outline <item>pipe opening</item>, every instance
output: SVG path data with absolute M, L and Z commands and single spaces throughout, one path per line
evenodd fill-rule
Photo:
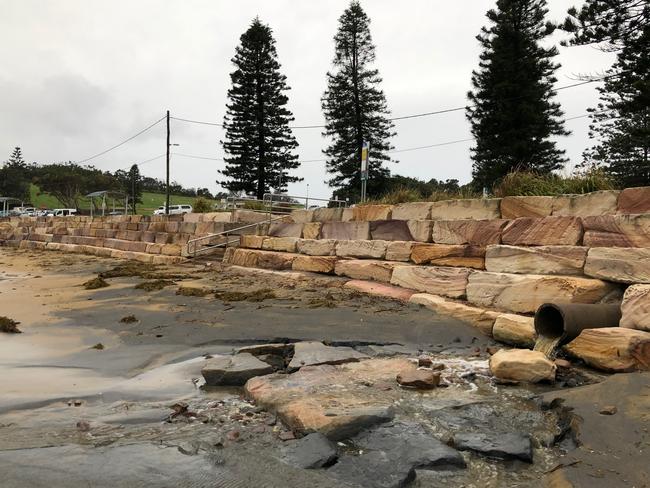
M 565 333 L 565 319 L 561 310 L 552 304 L 545 304 L 539 307 L 535 315 L 534 324 L 537 335 L 541 337 L 554 338 L 561 338 Z

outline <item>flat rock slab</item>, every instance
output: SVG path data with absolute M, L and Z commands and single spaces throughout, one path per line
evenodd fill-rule
M 409 302 L 422 305 L 440 314 L 449 316 L 478 328 L 481 332 L 488 336 L 492 336 L 493 327 L 497 318 L 501 313 L 467 305 L 445 299 L 439 296 L 425 293 L 418 293 L 411 296 Z
M 353 289 L 368 294 L 407 302 L 415 292 L 415 291 L 371 281 L 359 280 L 351 280 L 345 283 L 344 287 Z
M 610 328 L 586 329 L 575 339 L 563 348 L 567 353 L 584 361 L 590 366 L 608 372 L 628 372 L 640 370 L 650 370 L 650 332 L 619 327 Z
M 553 210 L 553 205 L 556 197 L 548 196 L 509 196 L 503 198 L 500 205 L 501 217 L 504 219 L 514 219 L 522 217 L 530 217 L 537 218 L 550 216 Z
M 466 289 L 471 270 L 464 268 L 429 266 L 399 266 L 394 268 L 390 283 L 392 284 L 406 288 L 428 293 L 456 298 L 464 297 L 466 293 Z
M 243 353 L 233 356 L 225 356 L 212 358 L 207 361 L 201 372 L 208 386 L 242 386 L 250 379 L 254 377 L 270 374 L 274 371 L 273 367 L 257 358 L 249 353 Z
M 303 224 L 302 230 L 302 238 L 307 239 L 319 239 L 322 225 L 320 222 L 310 222 Z
M 413 243 L 411 250 L 411 260 L 416 264 L 432 264 L 441 266 L 464 267 L 479 269 L 484 269 L 485 265 L 485 248 L 481 247 L 465 245 L 430 244 L 422 243 Z
M 282 222 L 278 223 L 270 223 L 268 235 L 272 237 L 289 237 L 302 238 L 303 224 L 299 223 L 287 223 Z
M 379 260 L 363 260 L 365 259 L 355 260 L 338 260 L 335 266 L 335 273 L 339 276 L 346 276 L 353 279 L 364 280 L 371 280 L 389 283 L 390 282 L 393 271 L 396 266 L 402 267 L 407 265 L 403 263 L 397 263 Z
M 350 347 L 335 347 L 327 346 L 320 342 L 312 341 L 307 342 L 299 342 L 294 344 L 294 354 L 292 359 L 288 366 L 289 370 L 296 370 L 302 367 L 326 364 L 333 365 L 359 361 L 369 357 L 357 351 Z
M 277 374 L 253 378 L 245 386 L 246 395 L 260 406 L 277 414 L 285 424 L 298 433 L 320 432 L 331 440 L 340 440 L 348 438 L 371 426 L 390 421 L 394 415 L 392 405 L 397 398 L 394 393 L 374 388 L 368 388 L 368 384 L 394 382 L 395 372 L 410 369 L 415 369 L 415 365 L 403 358 L 376 358 L 358 362 L 335 365 L 306 366 L 291 375 Z
M 597 247 L 590 249 L 586 261 L 584 271 L 586 275 L 615 282 L 631 284 L 638 283 L 650 283 L 650 249 L 646 248 L 613 248 Z
M 536 383 L 542 381 L 554 381 L 557 368 L 555 364 L 546 357 L 544 353 L 537 351 L 533 351 L 526 349 L 513 349 L 509 350 L 503 349 L 492 355 L 490 359 L 490 370 L 495 377 L 500 379 Z
M 333 239 L 300 239 L 297 243 L 297 249 L 299 253 L 314 256 L 331 256 L 335 255 L 337 241 Z
M 375 240 L 398 241 L 409 241 L 413 239 L 413 237 L 410 231 L 407 221 L 399 220 L 375 220 L 370 222 L 370 231 L 371 239 Z
M 432 234 L 432 238 L 433 242 L 443 244 L 467 244 L 475 246 L 485 246 L 491 244 L 499 244 L 501 241 L 501 235 L 504 228 L 509 222 L 506 220 L 494 219 L 496 220 L 441 220 L 434 223 Z
M 440 382 L 440 373 L 427 369 L 418 369 L 414 371 L 410 370 L 398 374 L 396 378 L 397 381 L 401 386 L 418 389 L 432 389 L 438 386 Z
M 397 220 L 431 220 L 431 208 L 433 204 L 430 202 L 413 202 L 411 203 L 403 203 L 394 206 L 392 212 L 392 219 Z
M 282 270 L 291 269 L 293 261 L 298 254 L 280 252 L 268 251 L 249 249 L 237 248 L 230 252 L 231 247 L 224 256 L 224 263 L 232 264 L 237 266 L 269 269 L 276 270 Z
M 292 253 L 295 253 L 297 248 L 297 242 L 300 237 L 270 237 L 265 239 L 262 244 L 262 249 L 267 250 Z M 297 225 L 295 224 L 285 224 L 288 225 Z
M 388 244 L 388 242 L 383 240 L 338 240 L 336 247 L 336 255 L 340 257 L 357 258 L 383 259 L 385 257 Z
M 394 241 L 389 243 L 386 250 L 386 254 L 385 259 L 389 261 L 395 261 L 406 262 L 410 261 L 412 248 L 415 243 L 411 241 Z
M 387 220 L 391 219 L 393 206 L 391 205 L 360 205 L 352 208 L 352 220 L 357 221 L 370 221 Z
M 570 216 L 581 217 L 614 214 L 616 211 L 620 192 L 615 190 L 602 190 L 580 195 L 561 195 L 554 198 L 554 202 L 552 216 Z
M 470 450 L 484 455 L 493 458 L 508 460 L 509 459 L 516 459 L 530 463 L 532 463 L 533 457 L 533 453 L 531 440 L 529 436 L 524 434 L 515 433 L 492 435 L 477 433 L 459 433 L 454 435 L 453 442 L 454 446 L 460 450 Z
M 408 220 L 407 224 L 413 240 L 419 242 L 432 242 L 432 233 L 434 221 L 430 220 Z
M 520 218 L 510 221 L 505 227 L 501 235 L 501 243 L 506 244 L 520 246 L 567 245 L 574 246 L 582 244 L 583 232 L 582 224 L 580 218 L 574 217 L 547 217 L 545 218 Z
M 621 307 L 622 317 L 619 325 L 626 328 L 642 330 L 650 332 L 650 285 L 640 284 L 631 286 L 626 289 Z
M 345 455 L 327 473 L 337 479 L 360 486 L 389 488 L 405 486 L 416 478 L 415 469 L 430 470 L 466 467 L 464 460 L 459 452 L 436 439 L 420 424 L 401 422 L 377 427 L 352 439 L 353 444 L 361 449 L 362 454 L 358 456 Z
M 503 245 L 488 246 L 485 257 L 485 268 L 491 272 L 500 272 L 522 274 L 573 275 L 582 275 L 588 249 L 580 246 L 543 246 L 527 247 Z
M 491 199 L 463 199 L 438 201 L 433 203 L 431 209 L 431 219 L 436 220 L 461 220 L 466 219 L 483 220 L 500 219 L 500 203 L 501 199 L 495 198 Z
M 302 271 L 329 274 L 333 274 L 337 260 L 337 256 L 297 256 L 292 263 L 292 269 L 295 271 Z
M 313 222 L 339 222 L 341 221 L 344 209 L 342 206 L 337 208 L 318 208 L 313 211 Z
M 586 217 L 582 219 L 585 231 L 584 240 L 584 245 L 588 247 L 650 247 L 650 214 L 642 214 L 640 215 L 609 215 L 594 217 Z
M 286 463 L 304 469 L 315 469 L 329 466 L 337 460 L 338 456 L 336 448 L 332 442 L 323 435 L 319 433 L 311 433 L 300 439 L 283 444 L 281 448 L 281 460 Z
M 596 279 L 579 277 L 563 276 L 529 275 L 483 272 L 477 271 L 469 276 L 467 288 L 467 301 L 480 306 L 497 308 L 520 313 L 534 313 L 541 304 L 549 302 L 580 303 L 597 303 L 620 292 L 617 285 Z

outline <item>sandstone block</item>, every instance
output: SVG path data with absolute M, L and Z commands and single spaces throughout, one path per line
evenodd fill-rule
M 370 231 L 371 239 L 377 239 L 391 241 L 405 241 L 412 240 L 412 236 L 406 221 L 398 220 L 375 220 L 370 222 Z
M 396 380 L 400 386 L 418 389 L 432 389 L 438 386 L 440 382 L 440 372 L 436 372 L 426 369 L 419 369 L 415 370 L 409 369 L 397 375 Z
M 620 194 L 618 199 L 617 212 L 620 214 L 637 214 L 650 213 L 650 187 L 637 187 L 635 188 L 625 188 Z
M 468 244 L 476 246 L 485 246 L 491 244 L 499 244 L 501 241 L 501 234 L 508 221 L 496 219 L 498 220 L 440 220 L 435 222 L 432 231 L 432 238 L 433 242 L 443 244 Z
M 354 215 L 353 208 L 344 208 L 343 211 L 341 219 L 342 222 L 349 222 L 354 220 Z
M 303 224 L 289 223 L 281 223 L 271 223 L 269 229 L 269 236 L 274 237 L 289 237 L 298 238 L 302 237 Z
M 336 208 L 318 208 L 313 211 L 313 222 L 340 222 L 342 217 L 343 207 Z
M 311 222 L 303 224 L 302 233 L 302 237 L 305 239 L 318 239 L 320 235 L 321 227 L 322 224 L 319 222 Z
M 502 231 L 501 240 L 503 244 L 526 246 L 557 245 L 582 245 L 583 229 L 580 218 L 574 217 L 547 217 L 542 219 L 526 218 L 520 218 L 509 222 Z
M 161 252 L 164 245 L 152 243 L 147 245 L 146 249 L 146 253 L 151 254 L 155 254 L 159 255 Z
M 574 275 L 582 275 L 588 248 L 576 246 L 547 246 L 523 247 L 504 245 L 494 245 L 487 248 L 485 260 L 486 269 L 491 272 L 498 272 L 522 274 Z
M 611 190 L 603 190 L 590 193 L 578 195 L 564 195 L 556 197 L 553 207 L 552 215 L 557 216 L 570 216 L 581 217 L 612 214 L 616 213 L 617 203 L 620 191 Z
M 502 349 L 492 356 L 489 363 L 492 374 L 499 379 L 530 382 L 534 383 L 542 381 L 554 382 L 557 366 L 546 357 L 542 352 L 523 349 L 518 349 L 506 350 Z
M 607 298 L 618 290 L 616 285 L 595 279 L 565 276 L 525 275 L 485 272 L 476 272 L 469 276 L 469 281 L 467 287 L 467 297 L 469 302 L 482 306 L 508 310 L 520 313 L 534 313 L 540 305 L 547 302 L 574 303 L 598 303 Z
M 650 369 L 650 332 L 620 327 L 589 329 L 583 330 L 579 336 L 564 347 L 565 351 L 582 360 L 590 366 L 605 371 L 615 373 Z
M 391 219 L 393 206 L 391 205 L 360 205 L 352 208 L 352 220 L 357 221 L 366 221 L 387 220 Z
M 317 240 L 309 239 L 300 239 L 297 243 L 297 249 L 299 253 L 314 256 L 330 256 L 336 254 L 336 245 L 337 241 L 333 239 L 321 239 Z
M 644 214 L 640 215 L 611 215 L 583 218 L 583 223 L 585 231 L 584 240 L 584 245 L 591 247 L 650 247 L 650 214 Z
M 407 222 L 410 232 L 412 236 L 412 240 L 420 242 L 432 242 L 432 232 L 434 221 L 430 220 L 409 220 Z
M 297 254 L 282 252 L 258 251 L 252 251 L 260 254 L 257 259 L 257 267 L 265 269 L 280 270 L 287 270 L 292 269 L 293 260 L 298 256 Z
M 333 274 L 337 260 L 336 256 L 311 256 L 301 255 L 296 257 L 292 264 L 292 269 L 295 271 L 303 271 L 320 273 Z
M 261 249 L 264 241 L 267 238 L 263 236 L 249 235 L 242 235 L 240 238 L 240 246 L 244 248 L 257 249 Z
M 203 214 L 199 213 L 191 213 L 187 214 L 183 214 L 183 222 L 188 223 L 195 223 L 199 222 L 203 220 Z
M 500 208 L 501 212 L 501 218 L 506 219 L 514 219 L 522 217 L 530 217 L 537 218 L 550 216 L 553 210 L 553 206 L 555 197 L 549 196 L 509 196 L 502 199 Z
M 534 318 L 515 314 L 500 314 L 495 321 L 493 329 L 493 337 L 497 341 L 512 345 L 530 348 L 534 346 L 536 335 L 534 325 Z
M 305 209 L 299 209 L 291 211 L 291 217 L 294 223 L 307 223 L 313 221 L 313 211 Z
M 264 239 L 262 245 L 262 249 L 275 251 L 295 253 L 296 252 L 298 239 L 297 237 L 271 237 Z
M 162 246 L 160 254 L 165 255 L 172 256 L 176 256 L 181 254 L 182 249 L 180 245 L 168 244 L 169 245 L 164 245 Z M 145 244 L 145 246 L 144 250 L 137 252 L 145 252 L 146 250 L 146 243 L 137 243 L 140 244 Z
M 335 266 L 335 273 L 339 276 L 346 276 L 350 278 L 361 280 L 371 280 L 389 283 L 393 270 L 398 263 L 394 263 L 386 261 L 376 260 L 338 260 Z M 398 265 L 404 266 L 403 262 Z
M 345 283 L 344 287 L 354 289 L 363 293 L 407 302 L 414 293 L 414 291 L 395 286 L 388 285 L 371 281 L 359 280 L 351 280 Z
M 204 220 L 210 220 L 215 222 L 224 223 L 231 223 L 232 215 L 230 211 L 227 212 L 217 212 L 204 214 Z
M 411 260 L 417 264 L 432 264 L 444 266 L 463 267 L 482 269 L 484 268 L 484 263 L 485 249 L 480 247 L 465 245 L 425 244 L 415 243 L 412 248 L 411 253 Z
M 392 219 L 397 220 L 431 220 L 431 212 L 432 202 L 411 202 L 409 203 L 403 203 L 394 206 L 392 212 Z
M 365 258 L 383 259 L 385 258 L 388 242 L 381 240 L 339 240 L 336 246 L 336 255 L 340 257 Z
M 194 222 L 188 221 L 184 221 L 183 223 L 182 221 L 180 228 L 180 232 L 191 234 L 193 234 L 196 232 L 197 224 L 198 221 Z M 201 216 L 203 214 L 185 214 L 188 215 L 197 215 Z
M 425 306 L 436 313 L 449 316 L 473 326 L 478 329 L 487 336 L 491 336 L 494 324 L 500 313 L 447 300 L 439 296 L 426 293 L 419 293 L 411 296 L 409 302 Z
M 461 220 L 465 219 L 488 220 L 499 219 L 501 215 L 500 212 L 500 199 L 493 198 L 491 199 L 469 199 L 447 200 L 440 201 L 432 203 L 431 214 L 431 219 L 436 220 Z
M 322 224 L 321 233 L 321 238 L 324 239 L 352 240 L 366 240 L 370 239 L 370 227 L 368 222 L 326 222 Z
M 620 323 L 620 327 L 647 331 L 650 332 L 650 285 L 639 284 L 628 287 L 625 293 L 621 307 L 622 317 Z
M 402 287 L 433 294 L 446 296 L 454 298 L 460 298 L 465 296 L 468 280 L 471 270 L 463 268 L 424 266 L 399 266 L 394 269 L 390 283 Z
M 410 259 L 412 247 L 414 243 L 410 241 L 393 241 L 388 243 L 385 259 L 391 261 L 397 261 L 408 262 Z
M 231 222 L 245 224 L 259 223 L 268 220 L 268 215 L 267 213 L 252 211 L 254 210 L 234 210 L 232 213 Z
M 616 248 L 597 247 L 589 249 L 584 270 L 586 275 L 610 281 L 622 283 L 650 283 L 650 249 L 646 248 Z

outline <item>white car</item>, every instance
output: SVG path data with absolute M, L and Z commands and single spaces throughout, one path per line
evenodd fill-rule
M 194 208 L 190 205 L 184 204 L 186 205 L 170 205 L 169 210 L 169 215 L 174 215 L 192 213 Z M 153 215 L 166 215 L 165 206 L 161 206 L 153 212 Z
M 66 216 L 72 216 L 77 214 L 77 210 L 75 209 L 64 208 L 60 209 L 53 209 L 52 211 L 48 212 L 47 216 L 53 216 L 57 217 Z

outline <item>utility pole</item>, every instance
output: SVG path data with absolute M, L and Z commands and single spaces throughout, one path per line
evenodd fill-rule
M 166 116 L 166 126 L 167 130 L 166 147 L 166 199 L 165 214 L 169 216 L 170 200 L 170 113 L 167 109 Z
M 134 216 L 136 212 L 135 193 L 135 172 L 132 172 L 132 206 L 133 214 Z

